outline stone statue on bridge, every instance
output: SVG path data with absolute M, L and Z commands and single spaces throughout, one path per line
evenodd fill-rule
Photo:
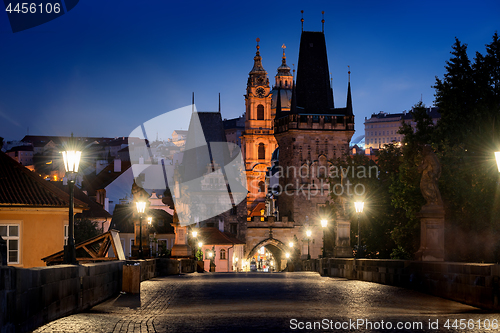
M 426 206 L 435 205 L 443 205 L 438 185 L 438 180 L 441 174 L 441 166 L 439 161 L 437 157 L 429 145 L 424 145 L 422 154 L 423 158 L 421 163 L 418 168 L 418 169 L 422 174 L 420 185 L 421 192 L 426 201 Z
M 416 259 L 424 261 L 444 261 L 444 227 L 445 213 L 442 200 L 438 186 L 438 180 L 441 174 L 441 166 L 437 157 L 429 145 L 424 145 L 422 153 L 422 161 L 418 168 L 422 175 L 420 185 L 421 192 L 427 203 L 422 208 L 418 215 L 421 221 L 421 228 L 420 247 L 416 254 Z

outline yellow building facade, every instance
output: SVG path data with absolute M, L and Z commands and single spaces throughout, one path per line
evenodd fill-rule
M 7 265 L 26 268 L 44 266 L 43 258 L 62 250 L 67 240 L 69 213 L 69 195 L 43 179 L 3 153 L 0 153 L 0 206 L 0 236 L 6 241 L 7 249 Z M 80 200 L 75 200 L 74 214 L 81 213 L 86 206 Z

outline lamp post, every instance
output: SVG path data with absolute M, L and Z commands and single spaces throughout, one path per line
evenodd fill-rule
M 74 149 L 74 147 L 68 147 L 68 150 L 67 150 L 62 152 L 65 170 L 68 181 L 69 189 L 69 218 L 68 239 L 68 243 L 64 249 L 64 264 L 77 264 L 76 257 L 76 252 L 74 240 L 74 213 L 73 215 L 74 207 L 74 186 L 81 156 L 81 151 L 73 150 L 69 150 L 70 149 Z M 74 143 L 70 142 L 70 146 Z M 70 137 L 73 138 L 73 135 Z
M 306 233 L 306 235 L 308 239 L 308 260 L 311 259 L 310 254 L 310 239 L 312 232 L 309 230 L 307 230 Z
M 139 259 L 144 259 L 142 244 L 142 221 L 143 215 L 145 211 L 146 203 L 145 201 L 137 201 L 136 204 L 137 209 L 139 216 L 140 231 L 139 236 L 140 236 L 139 243 L 139 251 L 138 249 L 139 255 Z
M 328 223 L 329 222 L 325 219 L 323 219 L 322 218 L 321 223 L 323 230 L 323 252 L 322 257 L 324 258 L 326 257 L 325 240 L 325 233 Z
M 358 201 L 356 202 L 355 203 L 355 208 L 358 218 L 358 247 L 356 257 L 360 258 L 361 256 L 360 237 L 360 215 L 363 211 L 364 203 L 363 201 Z

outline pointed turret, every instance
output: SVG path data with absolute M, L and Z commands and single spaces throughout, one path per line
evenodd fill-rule
M 346 114 L 347 116 L 351 116 L 353 115 L 352 102 L 351 94 L 350 77 L 350 70 L 348 73 L 349 76 L 348 83 L 347 101 L 346 104 Z

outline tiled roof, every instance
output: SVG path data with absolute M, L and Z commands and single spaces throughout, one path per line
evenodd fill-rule
M 110 226 L 110 229 L 114 229 L 119 231 L 122 233 L 134 233 L 133 223 L 134 211 L 134 206 L 130 205 L 117 204 L 114 209 L 113 216 Z M 170 234 L 174 233 L 174 229 L 171 225 L 172 221 L 172 216 L 163 210 L 155 209 L 148 209 L 148 215 L 153 217 L 152 224 L 153 232 L 156 232 L 158 234 Z M 143 219 L 143 223 L 147 223 L 147 219 Z
M 90 198 L 83 191 L 76 186 L 74 189 L 74 197 L 87 205 L 89 208 L 81 213 L 75 215 L 76 218 L 111 218 L 112 216 L 99 204 Z M 68 187 L 61 181 L 57 182 L 49 182 L 52 184 L 62 190 L 66 192 Z
M 198 239 L 205 245 L 216 245 L 239 244 L 244 244 L 246 243 L 240 240 L 228 233 L 222 232 L 218 229 L 214 227 L 206 227 L 198 229 Z
M 57 207 L 67 207 L 69 204 L 69 194 L 61 190 L 40 177 L 36 173 L 32 172 L 14 160 L 4 153 L 0 152 L 0 207 L 10 206 Z M 75 207 L 83 208 L 87 208 L 86 204 L 75 198 Z
M 106 188 L 110 184 L 124 172 L 131 167 L 131 161 L 121 161 L 121 172 L 114 172 L 114 162 L 109 164 L 97 175 L 93 174 L 84 176 L 84 190 L 86 190 L 89 196 L 94 196 L 97 190 Z
M 326 45 L 324 33 L 320 32 L 303 31 L 301 35 L 295 95 L 297 108 L 302 106 L 303 110 L 296 113 L 308 113 L 325 114 L 330 113 L 334 106 L 332 89 L 331 91 Z

